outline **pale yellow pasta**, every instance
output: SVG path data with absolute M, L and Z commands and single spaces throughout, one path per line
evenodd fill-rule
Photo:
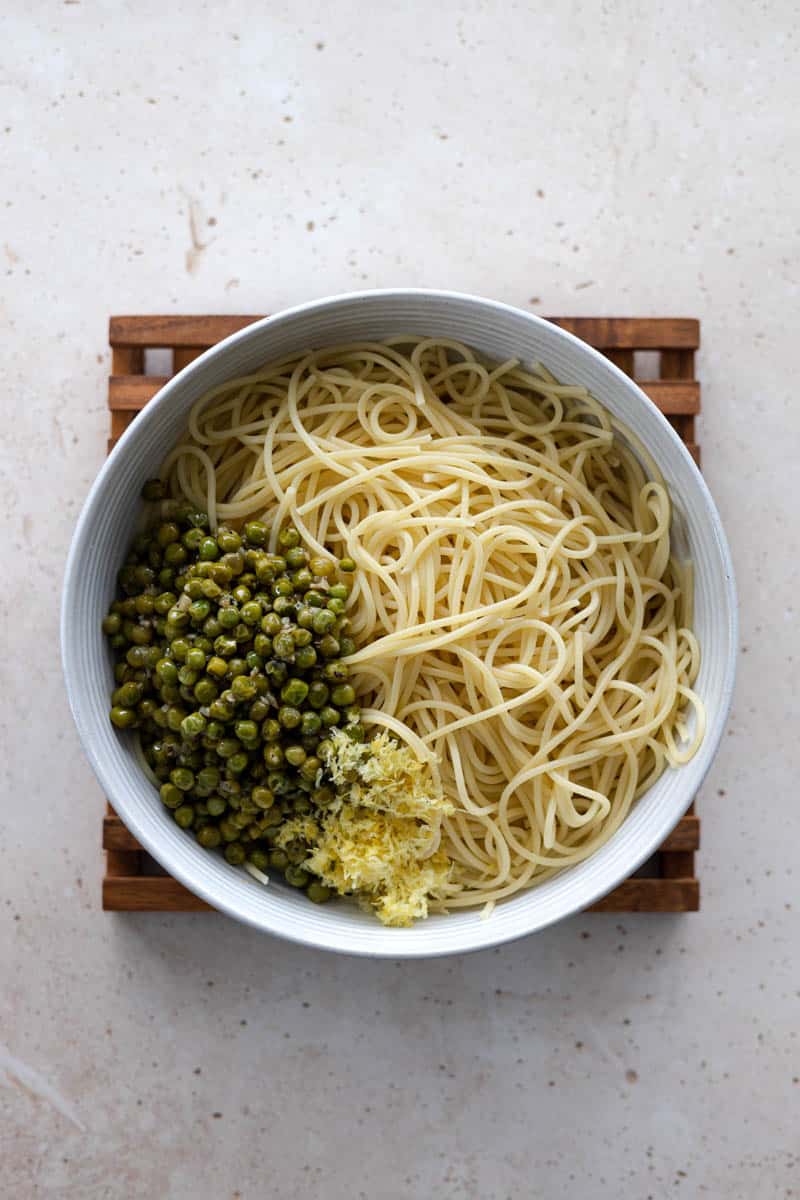
M 582 388 L 558 383 L 541 367 L 488 363 L 461 343 L 409 337 L 300 353 L 219 388 L 194 407 L 187 436 L 163 466 L 173 491 L 208 509 L 215 523 L 261 517 L 272 527 L 272 550 L 282 523 L 292 521 L 315 552 L 353 558 L 357 568 L 349 613 L 357 649 L 349 661 L 366 722 L 386 728 L 434 766 L 456 811 L 442 822 L 441 843 L 454 863 L 451 882 L 437 901 L 445 909 L 493 903 L 584 859 L 605 843 L 664 769 L 688 761 L 704 736 L 704 708 L 692 688 L 699 669 L 700 651 L 691 629 L 691 572 L 672 558 L 669 493 L 648 455 L 635 455 L 604 409 Z

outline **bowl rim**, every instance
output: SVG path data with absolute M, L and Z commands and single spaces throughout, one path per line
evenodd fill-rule
M 175 878 L 216 910 L 256 929 L 305 946 L 358 956 L 401 959 L 437 957 L 471 952 L 512 942 L 581 912 L 619 885 L 654 854 L 693 800 L 717 754 L 732 703 L 736 675 L 739 613 L 732 557 L 719 514 L 705 480 L 681 439 L 635 381 L 595 348 L 541 316 L 509 304 L 478 295 L 432 288 L 384 288 L 338 293 L 298 304 L 251 323 L 203 352 L 168 381 L 126 431 L 102 465 L 87 494 L 73 534 L 65 565 L 60 620 L 61 656 L 67 696 L 83 749 L 110 803 L 145 850 Z M 376 926 L 376 938 L 367 945 L 350 943 L 342 930 L 296 929 L 291 919 L 281 921 L 240 911 L 234 901 L 220 896 L 201 870 L 184 869 L 143 825 L 90 738 L 74 673 L 76 652 L 70 634 L 82 554 L 85 549 L 86 533 L 118 464 L 133 441 L 142 434 L 188 377 L 202 372 L 207 362 L 250 340 L 257 340 L 263 331 L 338 305 L 432 298 L 441 303 L 467 304 L 543 327 L 579 354 L 597 361 L 664 426 L 676 450 L 690 467 L 703 502 L 703 519 L 709 522 L 722 563 L 728 616 L 727 641 L 729 652 L 724 662 L 721 695 L 713 730 L 707 729 L 703 746 L 705 765 L 682 806 L 677 803 L 651 823 L 637 850 L 599 880 L 585 882 L 583 891 L 554 915 L 530 913 L 522 928 L 492 933 L 492 920 L 452 937 L 453 946 L 392 944 L 397 931 Z

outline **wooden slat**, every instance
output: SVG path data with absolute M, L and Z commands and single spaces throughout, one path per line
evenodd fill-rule
M 112 345 L 112 373 L 117 374 L 134 374 L 144 372 L 144 349 L 140 347 L 116 346 Z
M 176 374 L 185 367 L 201 355 L 204 351 L 205 347 L 193 348 L 182 346 L 174 347 L 173 354 L 173 371 Z
M 695 381 L 648 380 L 637 382 L 639 386 L 665 415 L 677 415 L 681 414 L 692 415 L 700 412 L 700 384 Z
M 589 911 L 604 912 L 692 912 L 699 910 L 699 882 L 696 878 L 654 879 L 635 878 L 626 881 L 604 898 L 591 907 Z
M 694 852 L 688 849 L 664 850 L 660 857 L 661 878 L 666 879 L 690 877 L 694 875 Z
M 112 347 L 146 347 L 151 348 L 208 347 L 263 317 L 257 315 L 199 316 L 154 315 L 150 316 L 117 316 L 110 319 L 109 340 Z M 699 345 L 699 321 L 687 318 L 586 318 L 553 317 L 549 320 L 600 349 L 606 350 L 619 349 L 666 350 L 696 349 Z
M 693 349 L 666 349 L 661 353 L 660 364 L 660 378 L 667 380 L 683 380 L 694 379 L 695 375 L 694 366 L 694 354 Z
M 140 847 L 134 838 L 130 846 L 117 848 L 107 851 L 106 864 L 106 872 L 108 876 L 133 876 L 138 875 L 141 865 Z
M 262 318 L 251 315 L 201 315 L 195 316 L 155 315 L 151 316 L 115 316 L 110 319 L 109 330 L 109 342 L 112 347 L 136 347 L 159 348 L 190 347 L 207 348 Z
M 700 412 L 700 385 L 695 381 L 646 380 L 637 383 L 664 415 L 692 415 Z M 125 410 L 140 411 L 172 377 L 131 374 L 113 375 L 109 378 L 109 407 L 114 411 Z
M 618 367 L 631 377 L 633 377 L 634 371 L 634 351 L 627 349 L 611 349 L 606 352 L 606 356 Z
M 686 815 L 678 824 L 660 848 L 665 851 L 692 851 L 699 849 L 700 839 L 700 819 L 694 815 Z M 102 841 L 103 848 L 107 850 L 136 851 L 143 849 L 116 814 L 108 814 L 104 817 Z
M 619 349 L 646 350 L 693 349 L 699 346 L 699 321 L 687 318 L 586 318 L 552 317 L 548 320 L 601 350 Z
M 167 876 L 108 876 L 103 880 L 102 895 L 102 906 L 105 911 L 147 911 L 151 912 L 172 911 L 188 912 L 193 911 L 210 911 L 211 907 L 171 877 Z
M 103 882 L 102 900 L 105 911 L 183 911 L 210 911 L 212 907 L 169 876 L 132 876 L 128 877 L 107 877 Z M 680 879 L 634 879 L 626 881 L 611 893 L 591 907 L 590 911 L 603 912 L 677 912 L 697 911 L 699 907 L 699 881 L 692 878 Z
M 138 375 L 112 375 L 109 379 L 109 408 L 113 411 L 140 411 L 169 380 L 172 376 Z

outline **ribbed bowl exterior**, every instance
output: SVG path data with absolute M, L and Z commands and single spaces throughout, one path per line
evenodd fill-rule
M 541 929 L 586 907 L 615 887 L 656 850 L 692 802 L 717 750 L 732 699 L 737 643 L 737 608 L 732 563 L 719 516 L 699 471 L 673 429 L 634 383 L 602 355 L 547 321 L 506 305 L 475 297 L 438 291 L 394 290 L 343 295 L 310 303 L 256 323 L 206 352 L 167 384 L 129 428 L 104 465 L 84 505 L 69 552 L 62 605 L 62 657 L 68 695 L 81 740 L 104 791 L 127 827 L 170 874 L 218 909 L 254 927 L 308 945 L 353 954 L 409 958 L 459 953 L 501 943 Z M 183 429 L 191 405 L 208 389 L 290 352 L 331 344 L 382 338 L 403 333 L 459 339 L 500 361 L 512 357 L 544 363 L 560 380 L 583 385 L 639 438 L 659 465 L 669 485 L 675 509 L 675 532 L 694 563 L 695 597 L 694 626 L 703 654 L 696 688 L 708 711 L 707 735 L 696 757 L 680 770 L 668 770 L 635 807 L 615 836 L 589 860 L 499 905 L 488 920 L 477 911 L 434 916 L 410 929 L 386 929 L 351 903 L 339 902 L 317 907 L 278 881 L 265 887 L 201 848 L 174 823 L 136 762 L 129 739 L 116 733 L 108 720 L 111 662 L 100 627 L 139 511 L 139 492 Z

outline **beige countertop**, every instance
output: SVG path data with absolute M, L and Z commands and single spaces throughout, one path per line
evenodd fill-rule
M 796 388 L 800 222 L 799 20 L 793 3 L 642 4 L 360 3 L 96 4 L 9 1 L 0 16 L 3 489 L 6 534 L 2 705 L 4 801 L 0 808 L 0 1191 L 9 1197 L 336 1200 L 719 1197 L 764 1200 L 800 1193 L 798 761 L 798 519 L 800 432 Z M 702 912 L 687 917 L 586 915 L 495 952 L 416 964 L 341 959 L 268 939 L 216 915 L 103 915 L 100 911 L 100 792 L 78 746 L 59 674 L 58 599 L 66 548 L 79 508 L 105 453 L 108 314 L 112 312 L 262 312 L 338 291 L 393 285 L 439 286 L 489 295 L 545 314 L 690 315 L 702 318 L 703 466 L 730 536 L 741 594 L 741 663 L 730 728 L 700 800 Z

